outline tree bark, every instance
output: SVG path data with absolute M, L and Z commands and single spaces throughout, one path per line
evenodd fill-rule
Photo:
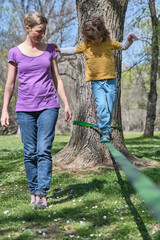
M 150 82 L 150 91 L 148 95 L 147 111 L 145 128 L 144 132 L 144 136 L 149 136 L 149 137 L 153 136 L 154 132 L 154 125 L 156 116 L 156 112 L 157 94 L 157 84 L 158 66 L 158 57 L 159 53 L 158 40 L 159 29 L 158 28 L 158 17 L 156 16 L 155 1 L 156 0 L 149 0 L 149 7 L 151 16 L 152 26 L 152 32 L 153 30 L 152 37 L 152 59 L 151 63 Z
M 59 162 L 59 164 L 71 168 L 81 168 L 105 165 L 112 165 L 112 161 L 109 153 L 105 145 L 106 144 L 99 143 L 99 135 L 97 130 L 90 128 L 79 126 L 74 125 L 72 131 L 71 139 L 65 148 L 59 153 L 54 157 L 54 161 Z M 77 8 L 79 31 L 79 43 L 82 39 L 81 32 L 82 23 L 89 17 L 94 14 L 100 15 L 104 17 L 107 27 L 111 33 L 111 38 L 118 41 L 122 41 L 123 34 L 123 30 L 125 14 L 127 8 L 128 0 L 76 0 Z M 78 55 L 78 69 L 79 73 L 77 81 L 77 93 L 76 91 L 77 101 L 75 111 L 73 115 L 73 120 L 88 122 L 95 124 L 97 122 L 96 113 L 96 106 L 92 95 L 90 83 L 85 83 L 84 61 L 84 57 Z M 114 112 L 113 117 L 112 125 L 121 126 L 121 107 L 120 103 L 121 87 L 121 54 L 119 51 L 115 53 L 115 59 L 116 71 L 118 86 L 118 96 Z M 123 131 L 114 130 L 112 134 L 114 139 L 113 144 L 131 160 L 137 161 L 137 159 L 127 151 L 126 147 L 124 142 Z

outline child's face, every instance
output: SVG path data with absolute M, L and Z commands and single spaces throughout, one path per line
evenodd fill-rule
M 99 35 L 95 35 L 93 39 L 90 41 L 94 44 L 97 45 L 103 41 L 103 36 Z

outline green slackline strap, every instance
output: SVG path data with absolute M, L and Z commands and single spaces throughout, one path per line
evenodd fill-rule
M 94 127 L 98 128 L 99 126 L 95 124 L 86 123 L 86 122 L 77 121 L 73 121 L 73 124 L 83 126 L 90 127 Z M 118 130 L 122 130 L 122 127 L 116 126 L 111 126 L 111 128 L 118 129 Z
M 146 176 L 133 165 L 129 161 L 126 157 L 122 154 L 110 143 L 105 143 L 105 144 L 112 156 L 119 165 L 120 167 L 125 173 L 127 177 L 131 184 L 139 194 L 144 201 L 146 205 L 151 211 L 156 220 L 160 223 L 160 189 L 156 186 L 154 182 L 153 182 Z

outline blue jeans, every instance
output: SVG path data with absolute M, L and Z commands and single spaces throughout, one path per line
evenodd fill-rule
M 42 195 L 46 196 L 46 190 L 49 190 L 52 173 L 52 164 L 51 149 L 55 134 L 55 127 L 58 115 L 58 109 L 45 109 L 45 110 L 34 112 L 17 112 L 17 118 L 18 124 L 20 128 L 21 134 L 21 138 L 23 143 L 24 149 L 24 162 L 27 180 L 29 185 L 29 189 L 31 194 Z
M 113 109 L 116 101 L 117 92 L 116 79 L 105 79 L 103 80 L 93 81 L 91 82 L 91 86 L 93 94 L 97 107 L 97 116 L 99 127 L 99 131 L 101 135 L 108 132 L 110 133 L 111 131 L 110 125 L 111 125 Z

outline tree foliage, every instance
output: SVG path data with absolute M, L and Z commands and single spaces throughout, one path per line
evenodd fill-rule
M 148 71 L 147 70 L 149 81 L 149 88 L 147 88 L 147 112 L 145 133 L 143 134 L 152 136 L 154 132 L 156 115 L 156 111 L 157 93 L 156 94 L 158 71 L 158 60 L 160 57 L 158 47 L 160 40 L 158 37 L 160 34 L 160 21 L 157 19 L 160 14 L 160 5 L 159 1 L 153 0 L 145 1 L 147 0 L 140 0 L 134 1 L 130 0 L 128 6 L 128 17 L 126 18 L 126 22 L 131 30 L 135 32 L 139 38 L 139 53 L 136 48 L 132 53 L 133 57 L 137 61 L 133 61 L 133 66 L 137 66 L 138 72 L 142 69 L 141 75 L 145 79 L 146 72 L 143 71 L 143 67 L 138 67 L 141 66 L 147 67 Z M 140 106 L 145 106 L 146 102 L 143 103 L 141 102 Z M 142 7 L 135 8 L 135 4 Z M 142 129 L 140 130 L 144 130 L 144 123 Z M 151 5 L 152 7 L 152 14 L 151 11 Z M 155 11 L 154 9 L 155 4 Z M 144 113 L 143 116 L 144 119 Z

